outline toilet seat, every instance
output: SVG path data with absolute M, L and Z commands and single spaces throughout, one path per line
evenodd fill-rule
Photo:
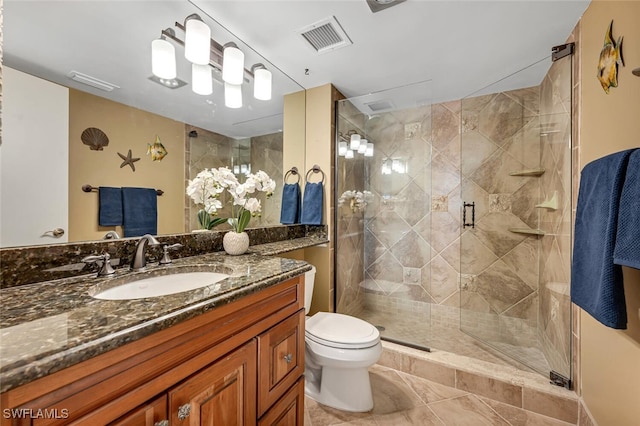
M 344 349 L 357 349 L 368 348 L 376 345 L 380 339 L 379 331 L 374 326 L 363 320 L 351 316 L 335 313 L 319 312 L 306 320 L 305 327 L 306 328 L 305 335 L 308 339 L 325 346 Z

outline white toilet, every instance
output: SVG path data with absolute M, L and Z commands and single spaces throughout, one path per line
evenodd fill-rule
M 382 350 L 379 331 L 372 325 L 355 317 L 336 313 L 319 312 L 314 315 L 306 318 L 305 330 L 305 394 L 321 404 L 341 410 L 355 412 L 364 412 L 373 409 L 373 401 L 368 368 L 379 360 Z M 316 269 L 314 268 L 305 274 L 305 312 L 309 312 L 313 291 Z

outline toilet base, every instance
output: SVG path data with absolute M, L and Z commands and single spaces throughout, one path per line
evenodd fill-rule
M 368 369 L 366 368 L 345 369 L 325 366 L 322 369 L 320 380 L 311 374 L 305 378 L 305 394 L 319 403 L 340 410 L 354 412 L 365 412 L 370 411 L 373 407 L 373 401 Z

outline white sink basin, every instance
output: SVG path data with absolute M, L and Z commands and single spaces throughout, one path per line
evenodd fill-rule
M 126 300 L 155 297 L 179 293 L 200 288 L 214 284 L 228 277 L 228 274 L 213 272 L 185 272 L 173 274 L 149 277 L 125 283 L 96 293 L 92 297 L 105 300 Z

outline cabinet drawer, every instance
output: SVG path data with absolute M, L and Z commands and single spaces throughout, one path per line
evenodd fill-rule
M 258 422 L 258 426 L 302 426 L 304 422 L 304 377 L 301 377 L 295 385 L 279 400 L 272 407 Z
M 258 373 L 259 377 L 258 396 L 258 412 L 260 416 L 266 412 L 273 403 L 277 400 L 300 378 L 304 371 L 304 309 L 289 317 L 262 334 L 258 336 Z
M 152 426 L 165 424 L 168 425 L 167 410 L 167 396 L 165 394 L 134 410 L 117 420 L 109 424 L 109 426 Z

